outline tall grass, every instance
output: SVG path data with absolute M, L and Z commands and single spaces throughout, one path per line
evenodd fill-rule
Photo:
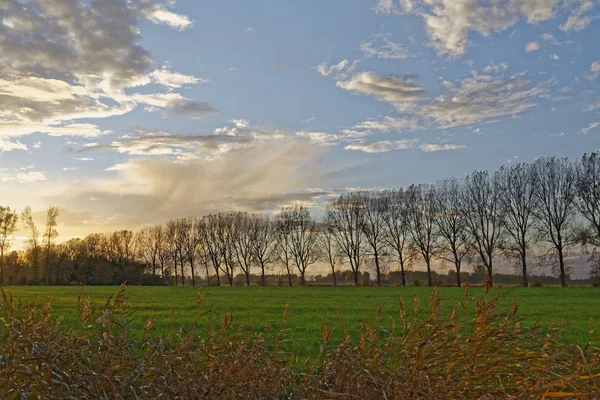
M 89 298 L 80 290 L 77 303 L 78 321 L 67 326 L 60 317 L 51 316 L 50 298 L 39 308 L 17 303 L 2 291 L 2 335 L 0 339 L 0 398 L 171 399 L 236 398 L 275 399 L 325 398 L 400 399 L 429 398 L 512 398 L 593 397 L 600 393 L 600 350 L 590 344 L 583 347 L 565 345 L 560 338 L 560 326 L 549 326 L 545 334 L 538 325 L 524 326 L 517 316 L 518 306 L 515 300 L 511 311 L 501 312 L 498 307 L 499 297 L 485 294 L 478 298 L 470 298 L 467 286 L 464 298 L 449 315 L 441 315 L 439 295 L 434 291 L 425 307 L 416 296 L 411 304 L 405 304 L 399 297 L 398 312 L 395 317 L 384 316 L 381 306 L 373 318 L 363 318 L 360 337 L 353 341 L 341 321 L 322 321 L 321 350 L 318 356 L 308 359 L 286 352 L 283 344 L 290 329 L 276 330 L 267 325 L 258 335 L 243 329 L 244 321 L 235 320 L 230 311 L 218 319 L 210 312 L 203 309 L 204 298 L 201 289 L 198 294 L 196 315 L 198 327 L 207 328 L 208 333 L 200 335 L 195 328 L 188 332 L 173 327 L 164 337 L 155 333 L 151 319 L 145 321 L 143 340 L 133 340 L 129 326 L 136 313 L 127 307 L 126 287 L 122 285 L 116 294 L 99 309 L 94 309 Z M 343 332 L 340 342 L 331 342 L 331 334 L 335 326 Z M 282 324 L 293 311 L 286 307 L 281 316 Z M 390 319 L 392 329 L 381 328 L 383 318 Z M 249 311 L 246 324 L 252 324 L 252 315 Z M 418 311 L 427 306 L 426 317 Z

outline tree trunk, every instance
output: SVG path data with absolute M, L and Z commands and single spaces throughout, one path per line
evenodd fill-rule
M 250 276 L 249 272 L 246 272 L 245 274 L 246 278 L 246 282 L 247 286 L 250 286 Z
M 287 274 L 288 278 L 289 287 L 292 287 L 293 285 L 292 281 L 292 277 L 289 271 L 289 269 Z
M 375 252 L 375 258 L 376 270 L 377 280 L 377 284 L 380 288 L 381 284 L 381 275 L 379 262 L 379 258 L 377 252 Z
M 401 275 L 402 286 L 405 287 L 406 285 L 406 280 L 404 264 L 404 260 L 402 259 L 400 259 Z
M 334 265 L 330 266 L 332 267 L 332 273 L 333 285 L 334 287 L 337 286 L 337 278 L 335 272 L 335 267 Z
M 566 287 L 566 278 L 565 267 L 563 250 L 562 246 L 558 246 L 557 251 L 558 249 L 559 263 L 560 271 L 560 275 L 561 287 Z
M 305 286 L 305 272 L 303 271 L 302 270 L 300 274 L 301 276 L 301 286 Z
M 457 274 L 457 287 L 461 287 L 461 278 L 460 274 L 461 266 L 460 261 L 457 261 L 455 265 Z
M 432 278 L 431 265 L 430 260 L 428 257 L 426 260 L 427 272 L 428 286 L 431 287 L 433 286 Z
M 521 254 L 522 270 L 522 281 L 523 287 L 528 287 L 527 265 L 526 256 L 526 250 L 524 245 L 522 248 Z
M 492 257 L 490 256 L 488 256 L 488 264 L 487 268 L 488 276 L 487 286 L 489 287 L 493 287 L 493 268 Z
M 353 272 L 354 278 L 354 282 L 355 286 L 359 286 L 358 275 L 359 274 L 358 270 L 354 271 Z
M 264 265 L 261 265 L 261 284 L 262 286 L 266 286 L 265 269 Z

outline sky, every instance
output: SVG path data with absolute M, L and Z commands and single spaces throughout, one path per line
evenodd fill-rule
M 44 208 L 58 205 L 60 239 L 163 222 L 171 218 L 234 210 L 268 213 L 290 204 L 303 204 L 319 211 L 326 199 L 357 188 L 397 188 L 453 176 L 462 177 L 477 169 L 493 170 L 508 163 L 525 162 L 547 155 L 574 157 L 600 149 L 600 0 L 333 0 L 273 1 L 141 0 L 0 0 L 0 203 L 21 210 L 30 204 L 42 224 Z

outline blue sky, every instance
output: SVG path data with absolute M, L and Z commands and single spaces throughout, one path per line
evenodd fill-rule
M 232 1 L 18 0 L 1 0 L 0 5 L 0 175 L 3 197 L 1 202 L 20 210 L 28 205 L 39 211 L 51 204 L 61 207 L 62 238 L 119 228 L 133 228 L 179 216 L 231 210 L 269 212 L 296 202 L 318 209 L 325 199 L 354 188 L 390 188 L 467 174 L 476 169 L 495 169 L 506 163 L 526 161 L 545 155 L 575 157 L 600 148 L 600 54 L 597 39 L 600 35 L 600 2 L 596 0 L 456 0 Z

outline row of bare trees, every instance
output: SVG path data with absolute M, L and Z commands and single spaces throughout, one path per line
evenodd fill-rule
M 221 285 L 223 279 L 232 286 L 236 275 L 242 273 L 248 286 L 253 272 L 259 271 L 263 286 L 269 270 L 282 270 L 291 286 L 296 278 L 304 285 L 309 267 L 320 262 L 330 268 L 334 286 L 337 272 L 343 265 L 349 267 L 358 286 L 362 271 L 371 270 L 379 286 L 390 263 L 397 265 L 405 286 L 407 267 L 414 262 L 421 262 L 427 270 L 428 284 L 432 285 L 432 267 L 449 263 L 456 271 L 456 285 L 461 286 L 461 272 L 465 263 L 483 265 L 487 271 L 489 285 L 493 284 L 494 268 L 499 258 L 512 261 L 521 271 L 524 286 L 528 285 L 528 270 L 530 262 L 542 258 L 550 258 L 563 286 L 567 284 L 569 251 L 591 250 L 592 269 L 598 265 L 595 249 L 600 247 L 600 160 L 597 154 L 586 154 L 579 160 L 551 157 L 502 167 L 494 173 L 477 171 L 462 179 L 452 178 L 440 180 L 435 184 L 412 185 L 405 189 L 349 192 L 328 203 L 323 220 L 317 221 L 304 206 L 286 207 L 273 216 L 235 212 L 229 212 L 171 220 L 164 224 L 144 227 L 136 233 L 127 230 L 106 234 L 96 234 L 55 245 L 58 209 L 49 208 L 42 243 L 29 207 L 22 213 L 21 220 L 30 237 L 26 257 L 35 276 L 50 284 L 84 280 L 104 284 L 124 279 L 134 281 L 144 274 L 156 278 L 155 282 L 172 282 L 177 285 L 196 285 L 198 277 L 205 276 L 209 284 Z M 18 218 L 17 212 L 3 206 L 0 210 L 0 276 L 4 277 L 4 261 Z

